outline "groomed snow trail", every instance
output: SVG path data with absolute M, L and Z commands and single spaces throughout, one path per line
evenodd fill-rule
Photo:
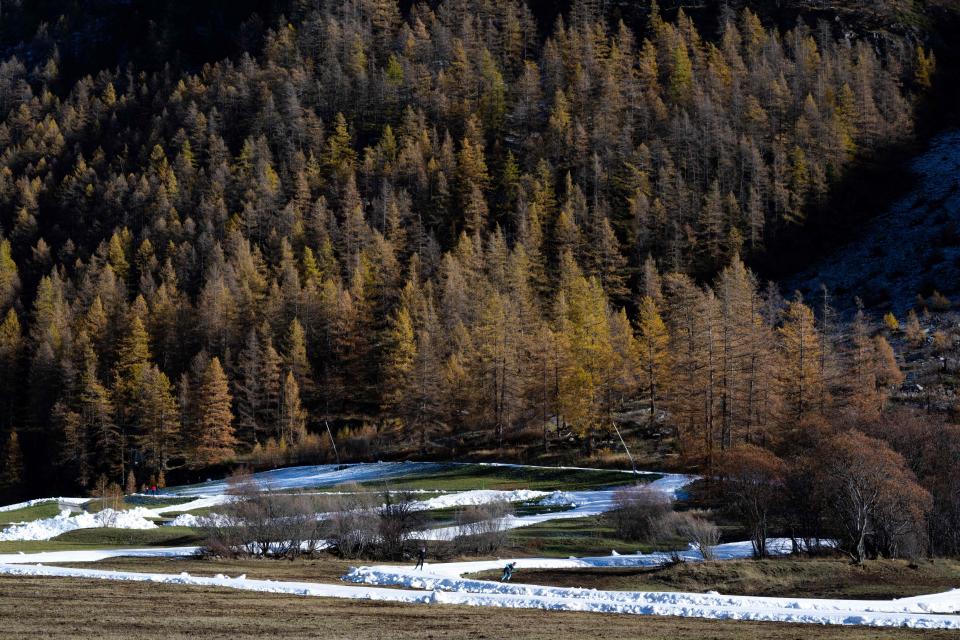
M 576 467 L 554 467 L 499 463 L 375 462 L 337 465 L 333 464 L 291 467 L 255 473 L 252 478 L 261 488 L 276 491 L 330 487 L 341 484 L 400 479 L 407 477 L 448 470 L 464 466 L 528 469 L 617 472 L 623 475 L 624 484 L 630 483 L 633 471 Z M 182 497 L 202 497 L 226 494 L 229 488 L 226 480 L 210 481 L 203 483 L 164 489 L 163 495 Z M 665 488 L 672 486 L 675 491 L 688 484 L 696 476 L 646 471 L 637 471 L 638 476 L 661 476 L 654 482 Z

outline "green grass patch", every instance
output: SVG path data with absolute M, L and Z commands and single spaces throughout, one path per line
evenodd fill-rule
M 0 512 L 0 524 L 6 524 L 22 522 L 26 522 L 53 517 L 60 513 L 60 508 L 57 502 L 47 502 L 11 511 Z
M 188 511 L 168 511 L 161 514 L 162 518 L 167 519 L 173 519 L 180 515 L 187 514 L 193 515 L 197 517 L 209 516 L 211 513 L 218 512 L 216 507 L 204 507 Z M 223 507 L 221 504 L 219 512 L 223 512 Z
M 363 482 L 360 486 L 372 488 L 386 488 L 392 490 L 403 490 L 432 489 L 452 491 L 461 491 L 477 489 L 512 490 L 517 489 L 546 490 L 589 490 L 629 484 L 634 481 L 630 474 L 612 470 L 600 470 L 491 466 L 473 465 L 454 465 L 447 468 L 401 478 Z M 663 476 L 656 474 L 639 475 L 640 481 L 651 482 Z
M 510 552 L 522 555 L 557 557 L 582 556 L 582 557 L 610 555 L 613 549 L 622 554 L 630 554 L 638 552 L 667 551 L 686 547 L 686 542 L 679 540 L 666 541 L 657 546 L 624 540 L 618 537 L 615 530 L 602 516 L 580 518 L 558 519 L 512 530 L 508 533 L 507 546 Z
M 156 509 L 185 504 L 196 499 L 192 497 L 175 497 L 165 496 L 161 497 L 145 496 L 138 496 L 125 496 L 124 501 L 125 505 L 132 507 L 140 506 L 150 509 Z

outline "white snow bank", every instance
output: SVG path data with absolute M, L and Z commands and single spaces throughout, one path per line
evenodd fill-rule
M 0 512 L 5 512 L 17 510 L 42 504 L 53 503 L 80 506 L 90 501 L 90 498 L 60 497 L 55 498 L 45 498 L 35 499 L 19 503 L 4 506 L 0 506 Z
M 12 526 L 0 532 L 0 541 L 48 540 L 72 530 L 105 527 L 123 529 L 147 529 L 156 528 L 156 524 L 146 519 L 155 515 L 149 510 L 139 507 L 131 510 L 117 511 L 108 508 L 96 513 L 83 513 L 72 516 L 70 510 L 64 510 L 57 516 Z
M 890 627 L 960 629 L 960 615 L 936 615 L 960 609 L 960 591 L 901 600 L 869 601 L 748 597 L 711 594 L 640 592 L 614 592 L 473 581 L 480 584 L 480 591 L 403 589 L 247 579 L 244 575 L 234 578 L 226 576 L 198 577 L 187 574 L 143 573 L 41 566 L 0 565 L 0 574 L 54 577 L 65 577 L 189 585 L 297 595 L 412 603 L 437 603 L 479 606 L 682 616 L 708 618 Z

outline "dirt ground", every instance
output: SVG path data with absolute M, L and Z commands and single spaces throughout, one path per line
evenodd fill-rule
M 702 640 L 797 640 L 817 639 L 872 640 L 957 638 L 955 632 L 919 632 L 850 627 L 833 627 L 703 620 L 661 617 L 477 608 L 443 605 L 412 605 L 302 597 L 196 587 L 74 579 L 30 578 L 0 576 L 0 637 L 41 639 L 62 638 L 146 639 L 150 638 L 236 640 L 271 638 L 440 640 L 514 638 L 553 640 L 575 639 Z

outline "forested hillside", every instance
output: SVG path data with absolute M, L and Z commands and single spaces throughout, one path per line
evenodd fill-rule
M 878 39 L 802 17 L 788 29 L 743 7 L 693 19 L 680 10 L 644 6 L 627 25 L 595 2 L 577 2 L 549 25 L 523 1 L 452 0 L 401 6 L 388 0 L 347 0 L 340 2 L 292 2 L 259 15 L 209 22 L 235 27 L 240 35 L 159 65 L 156 55 L 184 45 L 183 33 L 168 32 L 170 49 L 123 49 L 123 59 L 71 79 L 84 62 L 73 47 L 67 75 L 59 67 L 72 22 L 42 25 L 38 37 L 3 31 L 9 56 L 0 64 L 0 390 L 0 427 L 5 443 L 4 484 L 13 491 L 41 483 L 89 487 L 102 475 L 118 482 L 161 483 L 171 471 L 263 460 L 279 462 L 373 456 L 392 451 L 439 456 L 574 443 L 584 454 L 615 432 L 616 416 L 628 409 L 642 412 L 650 426 L 670 430 L 685 464 L 712 466 L 719 452 L 745 442 L 774 447 L 802 426 L 856 413 L 856 420 L 879 417 L 890 389 L 902 380 L 895 352 L 864 315 L 848 326 L 833 317 L 828 300 L 787 300 L 743 266 L 794 233 L 856 161 L 912 135 L 915 106 L 935 77 L 935 54 L 915 35 L 894 29 Z M 14 3 L 2 17 L 32 27 L 36 8 Z M 100 41 L 81 13 L 72 12 L 82 33 Z

